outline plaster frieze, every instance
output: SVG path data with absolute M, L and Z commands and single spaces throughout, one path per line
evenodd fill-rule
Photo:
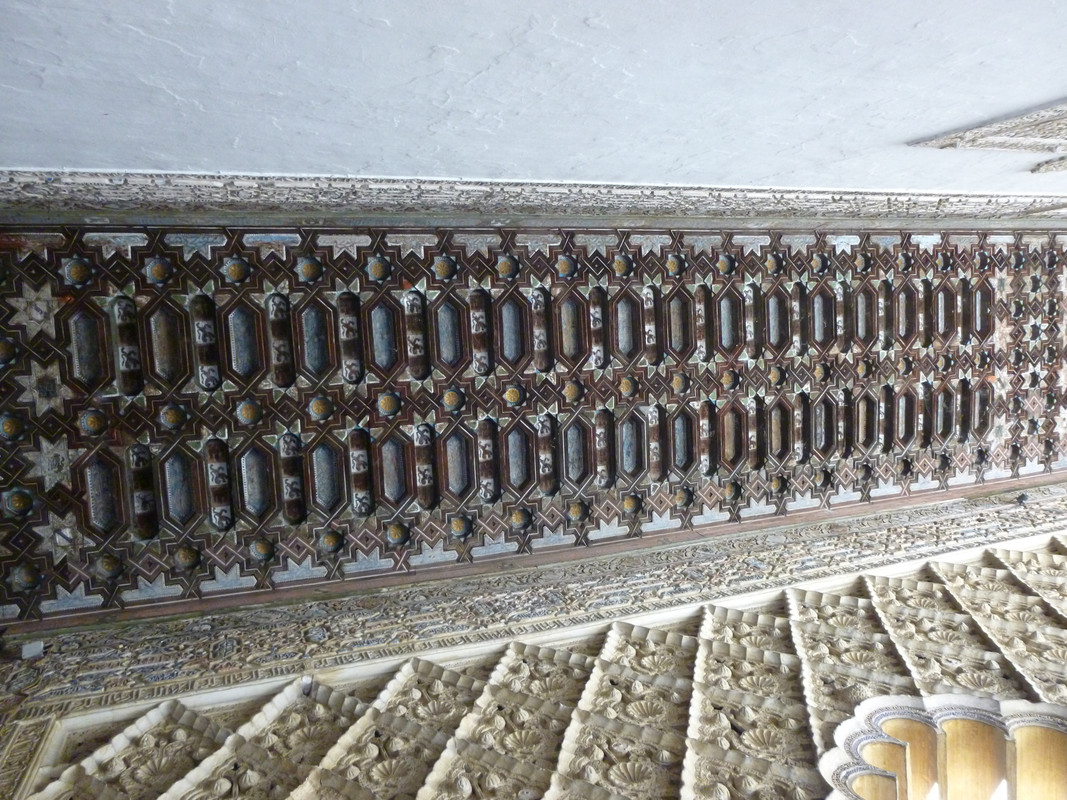
M 860 221 L 872 226 L 884 221 L 890 227 L 959 221 L 1013 228 L 1023 219 L 1035 224 L 1067 215 L 1067 196 L 1051 194 L 980 194 L 855 190 L 586 183 L 412 178 L 10 170 L 0 172 L 0 222 L 168 222 L 172 223 L 249 222 L 251 215 L 276 222 L 366 221 L 372 218 L 453 223 L 460 219 L 476 224 L 549 218 L 574 227 L 599 219 L 626 220 L 625 224 L 642 228 L 664 219 L 752 220 L 761 225 L 817 220 Z M 954 140 L 929 142 L 935 146 L 958 146 Z
M 550 591 L 578 586 L 597 603 L 597 586 L 646 579 L 645 597 L 607 610 L 600 625 L 556 613 L 527 629 L 509 623 L 491 640 L 491 610 L 472 610 L 471 650 L 447 649 L 455 640 L 433 640 L 384 679 L 366 681 L 389 656 L 367 642 L 348 641 L 341 663 L 303 658 L 279 688 L 256 682 L 258 674 L 223 662 L 211 667 L 232 677 L 227 694 L 213 693 L 211 680 L 161 682 L 134 704 L 128 691 L 99 692 L 68 679 L 59 696 L 33 686 L 0 731 L 0 786 L 17 799 L 62 800 L 105 797 L 222 800 L 234 793 L 265 798 L 463 797 L 586 798 L 791 798 L 870 797 L 872 781 L 893 781 L 905 762 L 891 756 L 903 736 L 916 751 L 936 753 L 942 737 L 950 751 L 961 734 L 972 749 L 979 733 L 990 754 L 971 778 L 992 790 L 1000 783 L 1056 781 L 1059 760 L 1041 755 L 1067 743 L 1062 681 L 1067 561 L 1058 536 L 1067 518 L 1067 490 L 1038 489 L 1024 506 L 1013 497 L 993 496 L 925 514 L 853 521 L 848 527 L 852 543 L 819 578 L 803 568 L 789 573 L 790 589 L 767 592 L 767 579 L 733 582 L 712 571 L 708 544 L 602 562 L 596 583 L 587 563 L 576 573 L 554 573 Z M 274 611 L 279 627 L 234 613 L 221 640 L 247 661 L 262 659 L 252 643 L 315 620 L 314 631 L 334 631 L 351 609 L 318 603 Z M 77 665 L 103 664 L 104 651 L 127 646 L 114 629 L 49 636 L 39 665 L 61 680 L 64 650 L 80 649 Z M 724 582 L 702 588 L 715 599 L 694 605 L 675 595 L 666 609 L 655 602 L 676 577 L 661 556 L 684 557 L 688 570 Z M 419 601 L 463 613 L 458 598 L 473 596 L 473 584 L 459 581 L 416 591 Z M 750 535 L 742 547 L 713 555 L 723 567 L 766 558 Z M 881 534 L 900 524 L 914 537 L 897 562 Z M 97 719 L 98 737 L 67 743 L 81 718 Z M 169 625 L 171 663 L 189 645 L 176 621 Z M 784 561 L 806 561 L 799 549 L 781 547 L 774 573 Z M 398 629 L 410 612 L 396 596 L 389 608 Z M 163 622 L 136 626 L 144 641 L 157 641 Z M 928 783 L 961 780 L 958 768 L 946 778 L 926 769 Z M 220 641 L 210 629 L 199 627 L 201 647 Z M 140 683 L 147 675 L 126 669 L 127 680 Z M 989 547 L 1001 534 L 1026 536 Z M 974 548 L 967 533 L 984 524 Z M 759 585 L 764 592 L 730 595 Z
M 1025 113 L 1003 118 L 984 124 L 913 143 L 918 145 L 941 148 L 1016 150 L 1050 154 L 1067 153 L 1067 104 L 1059 103 Z M 1031 171 L 1035 173 L 1063 171 L 1067 168 L 1067 157 L 1059 156 L 1036 163 Z

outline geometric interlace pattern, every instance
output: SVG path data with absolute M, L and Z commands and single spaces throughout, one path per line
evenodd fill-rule
M 1050 232 L 924 232 L 492 227 L 488 228 L 82 226 L 5 229 L 0 239 L 0 618 L 18 624 L 65 618 L 81 622 L 121 612 L 172 613 L 212 602 L 441 570 L 469 571 L 472 564 L 560 558 L 580 547 L 634 548 L 656 537 L 731 530 L 737 522 L 771 525 L 782 515 L 965 491 L 992 481 L 1032 481 L 1067 466 L 1067 396 L 1062 366 L 1067 332 L 1063 237 Z
M 904 577 L 863 575 L 835 595 L 791 588 L 769 603 L 747 611 L 713 604 L 656 628 L 615 621 L 605 633 L 543 645 L 514 642 L 485 662 L 440 664 L 416 658 L 403 664 L 376 695 L 368 686 L 329 685 L 309 675 L 298 679 L 259 708 L 192 709 L 172 698 L 115 733 L 108 729 L 63 752 L 64 763 L 41 771 L 35 800 L 223 800 L 227 798 L 370 800 L 454 798 L 652 799 L 669 797 L 726 799 L 823 798 L 830 790 L 817 769 L 819 756 L 834 746 L 833 731 L 862 701 L 876 696 L 953 694 L 1061 703 L 1067 700 L 1067 547 L 1054 537 L 1036 551 L 989 549 L 971 563 L 931 562 Z

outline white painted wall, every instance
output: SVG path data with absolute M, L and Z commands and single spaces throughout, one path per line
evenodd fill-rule
M 904 143 L 1060 100 L 1067 94 L 1067 50 L 1061 39 L 1067 8 L 1058 0 L 750 1 L 583 0 L 368 2 L 321 0 L 0 0 L 0 168 L 54 168 L 489 178 L 954 191 L 1067 192 L 1067 174 L 1028 174 L 1042 154 L 909 148 Z

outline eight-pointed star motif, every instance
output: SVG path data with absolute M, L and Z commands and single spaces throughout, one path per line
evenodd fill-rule
M 38 417 L 51 409 L 62 410 L 63 401 L 74 397 L 71 388 L 64 383 L 60 375 L 58 363 L 43 366 L 34 361 L 30 361 L 31 374 L 16 376 L 16 381 L 24 387 L 24 391 L 17 399 L 21 402 L 32 403 L 35 409 L 35 413 Z
M 79 530 L 72 512 L 61 516 L 49 510 L 48 515 L 48 522 L 33 528 L 34 532 L 39 536 L 41 540 L 36 549 L 39 554 L 52 554 L 55 565 L 61 563 L 68 555 L 75 556 L 83 545 L 85 536 Z
M 24 457 L 34 465 L 27 474 L 29 477 L 42 478 L 44 482 L 44 490 L 49 490 L 59 483 L 65 483 L 69 484 L 71 463 L 80 451 L 69 449 L 66 436 L 62 436 L 54 441 L 42 437 L 39 451 L 25 453 Z
M 33 338 L 38 332 L 43 331 L 51 338 L 55 338 L 55 316 L 59 309 L 59 301 L 52 296 L 51 285 L 47 282 L 39 289 L 34 289 L 28 282 L 23 285 L 22 296 L 9 299 L 8 303 L 16 310 L 10 321 L 13 326 L 20 326 L 24 328 L 28 340 Z

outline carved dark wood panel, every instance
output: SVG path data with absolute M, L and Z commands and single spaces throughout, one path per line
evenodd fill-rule
M 407 571 L 699 528 L 728 530 L 732 522 L 1035 476 L 1067 465 L 1062 374 L 1065 272 L 1055 234 L 958 232 L 935 235 L 680 230 L 39 228 L 0 233 L 0 404 L 1 420 L 0 616 L 12 620 L 77 614 Z

